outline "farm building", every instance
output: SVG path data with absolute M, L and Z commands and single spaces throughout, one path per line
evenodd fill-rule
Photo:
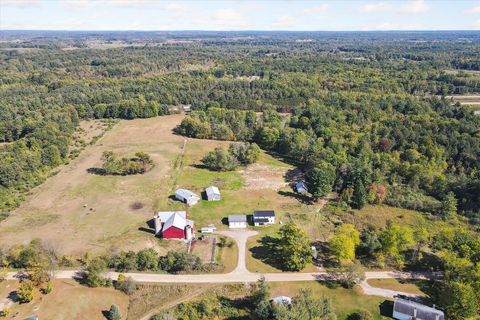
M 272 210 L 266 210 L 264 211 L 255 211 L 253 214 L 253 220 L 254 226 L 259 226 L 269 224 L 274 224 L 275 222 L 275 212 Z
M 219 190 L 218 187 L 214 186 L 211 186 L 205 189 L 205 191 L 206 197 L 208 201 L 217 201 L 221 199 L 221 195 Z
M 200 201 L 200 197 L 191 191 L 186 189 L 181 189 L 181 188 L 176 190 L 175 194 L 175 198 L 187 204 L 188 206 L 192 206 L 196 204 Z
M 277 296 L 279 297 L 274 297 L 272 300 L 272 302 L 276 304 L 291 305 L 292 301 L 293 300 L 289 297 L 285 296 Z
M 159 212 L 154 215 L 155 235 L 160 236 L 165 239 L 184 239 L 189 240 L 193 237 L 194 233 L 193 227 L 194 223 L 192 220 L 189 220 L 185 211 L 170 211 L 168 212 Z
M 413 319 L 420 320 L 444 320 L 444 313 L 440 310 L 412 301 L 399 298 L 395 298 L 394 303 L 393 313 L 392 318 L 400 320 L 409 320 Z
M 228 218 L 229 228 L 246 228 L 247 226 L 247 216 L 245 215 L 229 215 Z
M 295 184 L 295 191 L 301 194 L 306 194 L 308 193 L 308 189 L 304 181 L 300 181 Z

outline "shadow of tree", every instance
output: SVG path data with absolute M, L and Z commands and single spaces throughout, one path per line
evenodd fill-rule
M 393 301 L 389 300 L 384 300 L 379 306 L 379 311 L 382 316 L 386 317 L 391 318 L 393 313 Z
M 293 192 L 289 191 L 283 191 L 281 190 L 277 193 L 283 196 L 294 198 L 300 202 L 308 205 L 313 204 L 313 200 L 309 197 L 308 196 Z
M 266 236 L 257 241 L 261 245 L 253 247 L 249 249 L 253 257 L 275 268 L 284 271 L 288 271 L 283 268 L 282 258 L 277 254 L 278 250 L 277 250 L 279 239 L 270 236 Z
M 88 168 L 86 171 L 91 174 L 104 176 L 106 175 L 106 171 L 102 168 L 91 167 L 93 168 Z

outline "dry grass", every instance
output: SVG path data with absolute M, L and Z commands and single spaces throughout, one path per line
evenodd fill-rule
M 83 286 L 72 280 L 53 280 L 54 290 L 46 296 L 36 291 L 34 300 L 27 304 L 20 304 L 16 303 L 10 307 L 11 313 L 16 315 L 15 318 L 22 319 L 32 316 L 37 316 L 41 319 L 61 320 L 68 319 L 82 320 L 84 319 L 101 320 L 105 319 L 102 311 L 108 310 L 112 304 L 118 305 L 123 315 L 127 315 L 128 305 L 128 296 L 111 288 L 90 288 Z M 9 293 L 14 291 L 18 286 L 18 281 L 6 281 L 0 284 L 0 299 L 4 299 Z
M 139 230 L 152 216 L 154 210 L 164 206 L 168 201 L 167 197 L 172 188 L 172 165 L 182 150 L 183 138 L 175 135 L 170 130 L 182 120 L 182 115 L 170 116 L 121 122 L 94 145 L 86 148 L 77 159 L 62 168 L 57 175 L 48 179 L 44 184 L 33 190 L 25 202 L 7 219 L 0 224 L 0 242 L 7 246 L 27 242 L 36 237 L 55 244 L 60 254 L 81 254 L 86 251 L 95 252 L 108 250 L 114 247 L 137 250 L 145 247 L 156 246 L 161 251 L 162 247 L 157 245 L 157 241 L 150 234 Z M 100 157 L 104 150 L 112 150 L 121 154 L 132 154 L 138 151 L 144 151 L 150 154 L 156 165 L 154 169 L 144 175 L 126 176 L 100 176 L 87 173 L 87 169 L 100 166 Z M 143 208 L 133 211 L 128 207 L 135 202 L 140 202 L 144 204 Z

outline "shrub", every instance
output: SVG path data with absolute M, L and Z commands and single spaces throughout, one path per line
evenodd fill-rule
M 20 285 L 17 291 L 17 296 L 20 303 L 28 303 L 32 301 L 34 297 L 34 291 L 33 293 L 34 287 L 34 283 L 30 280 L 24 280 Z
M 109 320 L 121 320 L 122 317 L 121 314 L 119 307 L 117 305 L 113 304 L 114 305 L 111 305 L 110 309 L 108 312 L 108 316 L 107 316 Z
M 373 320 L 374 318 L 370 312 L 366 310 L 359 310 L 349 315 L 347 319 L 350 320 Z

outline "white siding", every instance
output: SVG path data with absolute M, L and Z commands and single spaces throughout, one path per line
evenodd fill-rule
M 229 222 L 229 228 L 245 228 L 247 227 L 247 223 L 245 222 Z

